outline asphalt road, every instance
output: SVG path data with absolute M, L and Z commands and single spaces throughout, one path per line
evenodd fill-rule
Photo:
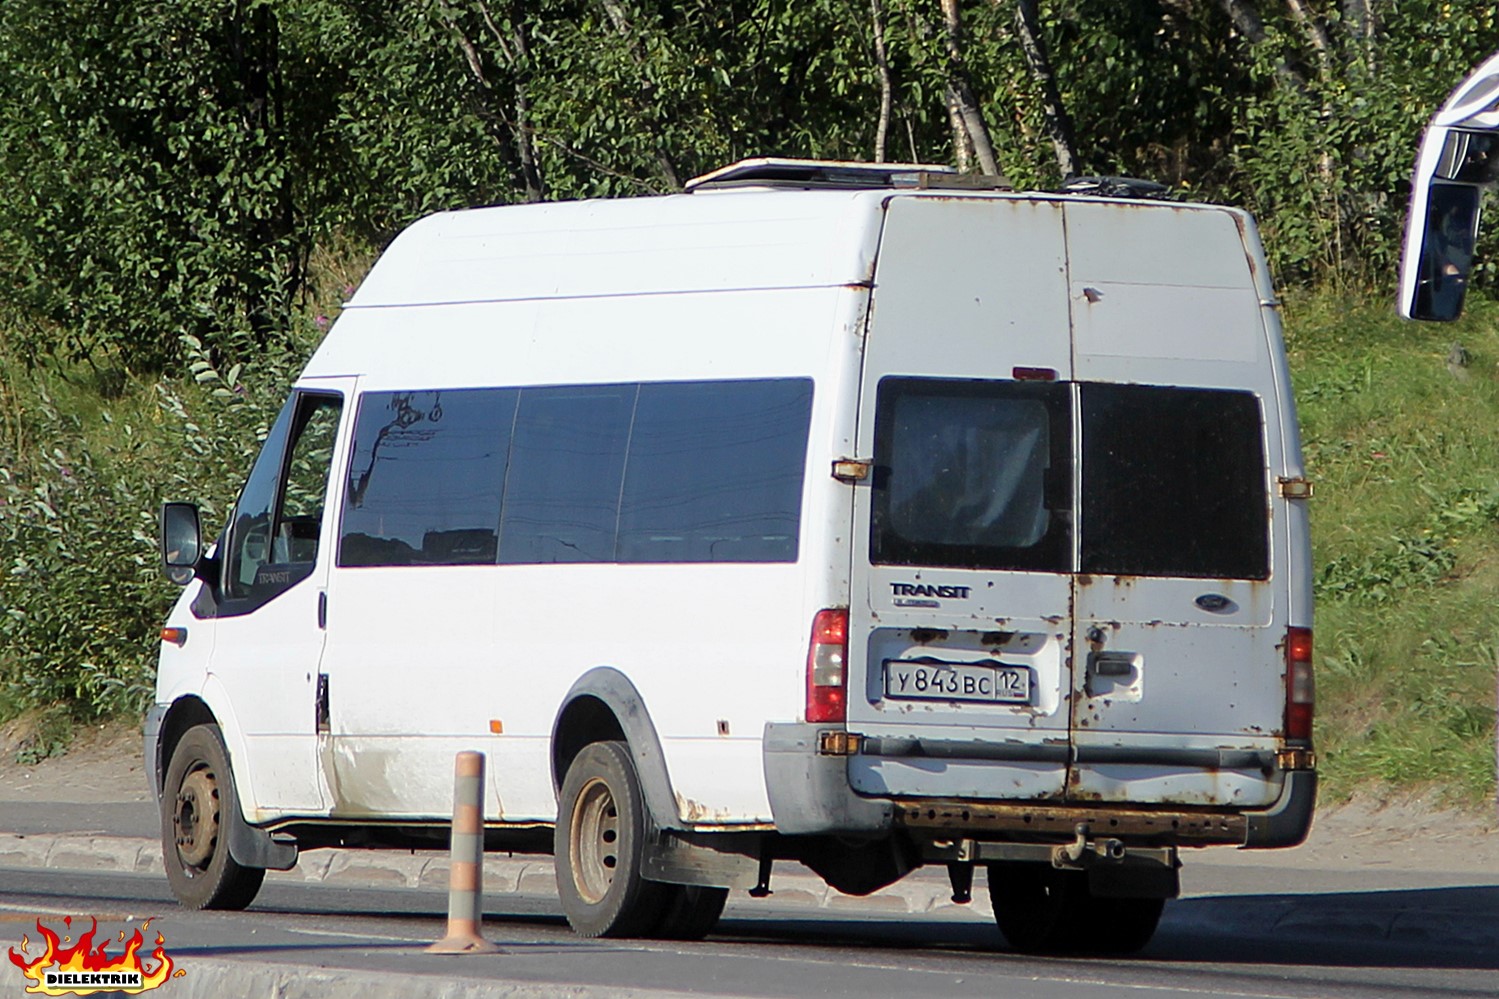
M 0 868 L 0 947 L 19 947 L 23 932 L 37 940 L 36 919 L 57 930 L 63 915 L 99 917 L 101 935 L 129 929 L 154 916 L 149 933 L 161 932 L 166 952 L 186 974 L 154 993 L 167 997 L 265 994 L 394 997 L 685 995 L 791 997 L 982 996 L 1000 999 L 1187 996 L 1312 997 L 1494 996 L 1499 968 L 1499 886 L 1455 886 L 1382 890 L 1379 875 L 1345 875 L 1370 881 L 1363 889 L 1196 895 L 1170 904 L 1157 937 L 1141 956 L 1128 960 L 1036 959 L 1005 952 L 991 920 L 958 909 L 920 916 L 828 911 L 736 896 L 717 932 L 703 943 L 582 940 L 566 929 L 554 898 L 512 895 L 487 898 L 485 932 L 503 954 L 439 958 L 421 950 L 444 931 L 445 896 L 437 891 L 268 882 L 254 906 L 244 913 L 187 913 L 175 906 L 161 875 Z M 24 995 L 19 970 L 0 960 L 0 995 Z M 1231 878 L 1251 883 L 1274 875 L 1240 867 Z

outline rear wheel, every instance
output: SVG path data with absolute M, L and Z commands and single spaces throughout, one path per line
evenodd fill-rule
M 209 724 L 191 727 L 175 746 L 166 772 L 161 803 L 164 866 L 174 895 L 188 908 L 236 910 L 246 908 L 259 892 L 266 870 L 240 865 L 229 855 L 228 832 L 233 809 L 238 807 L 231 769 L 218 726 Z
M 1024 953 L 1086 953 L 1119 955 L 1135 953 L 1151 940 L 1163 910 L 1163 898 L 1110 898 L 1093 896 L 1085 872 L 1058 869 L 1042 863 L 999 863 L 990 865 L 988 873 L 990 895 L 998 928 L 1013 948 Z
M 648 934 L 655 938 L 677 940 L 700 940 L 712 931 L 719 919 L 727 901 L 728 889 L 719 887 L 676 885 L 667 885 L 668 900 L 659 924 Z
M 601 742 L 587 745 L 571 763 L 562 784 L 554 842 L 556 875 L 561 905 L 570 924 L 583 937 L 646 935 L 661 925 L 671 902 L 669 886 L 647 880 L 641 875 L 644 845 L 650 827 L 643 798 L 628 749 L 623 742 Z

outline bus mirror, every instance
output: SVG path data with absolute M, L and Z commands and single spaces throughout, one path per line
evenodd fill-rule
M 1442 321 L 1455 320 L 1461 312 L 1472 266 L 1483 190 L 1499 180 L 1499 53 L 1475 69 L 1450 95 L 1432 119 L 1423 136 L 1415 167 L 1400 270 L 1399 313 L 1406 318 Z
M 198 509 L 193 503 L 164 503 L 161 512 L 160 524 L 161 528 L 160 547 L 163 565 L 169 578 L 179 585 L 185 585 L 193 579 L 202 556 L 201 532 Z

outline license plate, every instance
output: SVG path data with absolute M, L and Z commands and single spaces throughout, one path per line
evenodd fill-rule
M 885 665 L 885 694 L 887 698 L 1028 704 L 1031 700 L 1031 672 L 1028 667 L 1006 665 L 996 662 L 951 663 L 932 660 L 886 660 Z

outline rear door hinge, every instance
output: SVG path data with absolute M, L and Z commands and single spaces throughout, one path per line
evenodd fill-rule
M 1287 499 L 1308 499 L 1312 498 L 1314 491 L 1313 483 L 1305 477 L 1298 476 L 1296 477 L 1279 477 L 1278 482 L 1278 490 L 1281 497 Z
M 839 481 L 851 484 L 864 481 L 868 478 L 873 467 L 873 459 L 842 458 L 832 461 L 832 476 Z

